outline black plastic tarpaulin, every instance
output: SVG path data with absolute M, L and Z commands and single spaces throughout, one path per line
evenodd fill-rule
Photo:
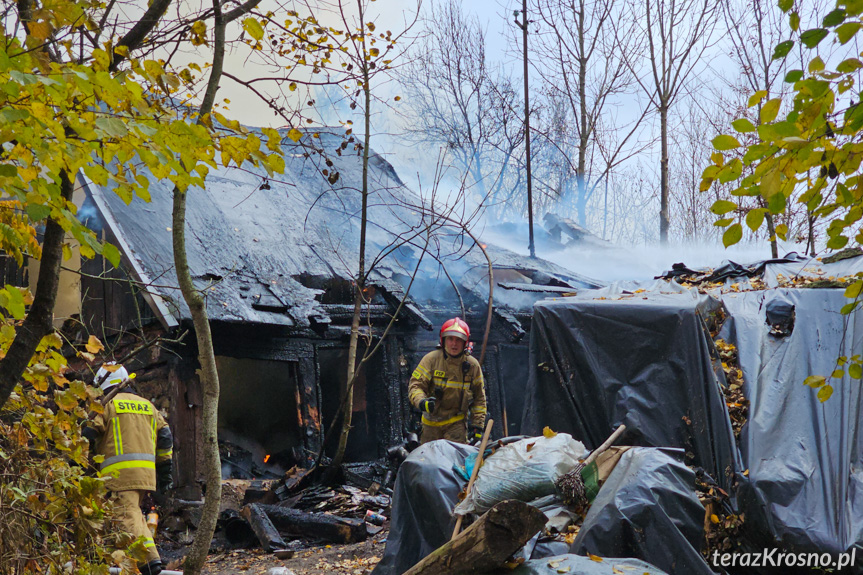
M 450 539 L 455 523 L 453 511 L 458 501 L 458 495 L 467 482 L 453 467 L 463 467 L 467 457 L 478 452 L 478 448 L 441 440 L 425 444 L 413 451 L 400 467 L 394 487 L 391 522 L 386 548 L 381 560 L 373 571 L 374 575 L 400 575 Z M 565 553 L 568 547 L 564 542 L 540 541 L 534 536 L 520 555 L 529 558 Z M 551 519 L 571 514 L 554 496 L 542 498 L 534 503 Z
M 463 466 L 468 455 L 479 452 L 477 448 L 441 440 L 427 443 L 414 450 L 400 466 L 393 491 L 392 514 L 387 544 L 381 560 L 373 571 L 373 575 L 400 575 L 450 539 L 455 523 L 453 511 L 458 501 L 458 494 L 468 482 L 453 470 L 454 465 Z
M 695 474 L 681 460 L 683 453 L 679 449 L 633 448 L 625 452 L 596 497 L 569 552 L 581 555 L 591 554 L 603 557 L 637 557 L 646 561 L 672 575 L 710 575 L 712 571 L 700 553 L 703 532 L 704 510 L 695 491 Z
M 651 448 L 638 448 L 626 452 L 600 491 L 569 552 L 609 557 L 633 557 L 660 567 L 670 565 L 670 575 L 711 573 L 697 551 L 704 514 L 695 492 L 693 472 L 680 462 L 682 451 Z M 454 526 L 452 515 L 460 491 L 467 482 L 452 468 L 463 465 L 466 457 L 477 449 L 441 440 L 425 444 L 410 454 L 400 468 L 394 489 L 391 525 L 385 551 L 373 575 L 400 575 L 449 540 Z M 535 536 L 519 555 L 531 559 L 560 555 L 567 551 L 567 543 L 560 541 L 538 541 Z M 551 495 L 530 503 L 542 509 L 550 519 L 548 527 L 575 515 Z M 608 572 L 587 570 L 590 574 Z
M 740 439 L 742 457 L 756 496 L 739 500 L 748 523 L 775 537 L 783 549 L 838 553 L 863 545 L 863 443 L 861 414 L 861 382 L 847 377 L 827 380 L 834 390 L 831 399 L 821 403 L 814 390 L 802 384 L 808 375 L 829 375 L 835 369 L 837 357 L 863 353 L 863 315 L 860 311 L 845 317 L 838 312 L 848 302 L 841 289 L 776 289 L 764 291 L 725 294 L 722 299 L 730 315 L 720 335 L 737 345 L 744 381 L 744 392 L 750 403 L 749 419 Z M 766 312 L 780 302 L 785 309 L 792 305 L 795 319 L 791 333 L 771 333 Z M 799 265 L 771 270 L 772 281 L 781 273 L 787 278 L 804 271 Z M 829 265 L 853 273 L 853 261 Z
M 703 468 L 729 492 L 733 473 L 742 470 L 721 387 L 725 376 L 715 366 L 715 349 L 704 320 L 721 306 L 716 299 L 665 282 L 665 289 L 679 293 L 637 290 L 625 294 L 612 288 L 594 291 L 584 296 L 535 303 L 530 345 L 531 374 L 528 382 L 522 428 L 525 434 L 540 434 L 545 426 L 573 435 L 591 448 L 598 446 L 621 422 L 628 426 L 626 444 L 659 447 L 679 447 L 691 454 L 692 463 Z

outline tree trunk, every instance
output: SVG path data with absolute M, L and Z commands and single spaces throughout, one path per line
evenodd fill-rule
M 775 228 L 773 214 L 768 211 L 765 215 L 766 223 L 768 231 L 772 258 L 778 258 L 778 249 L 777 240 L 775 234 Z
M 199 575 L 205 563 L 218 518 L 221 498 L 221 465 L 218 449 L 218 406 L 220 387 L 208 317 L 204 297 L 194 286 L 187 258 L 185 238 L 186 191 L 175 187 L 173 201 L 172 234 L 175 269 L 181 291 L 192 317 L 197 340 L 201 382 L 203 394 L 201 437 L 197 438 L 202 449 L 206 490 L 201 519 L 198 525 L 193 543 L 184 563 L 184 572 L 190 575 Z M 211 112 L 221 76 L 224 61 L 225 39 L 225 24 L 219 0 L 214 0 L 214 57 L 206 92 L 199 113 L 199 122 Z
M 660 223 L 660 243 L 664 246 L 668 244 L 668 233 L 670 225 L 668 209 L 669 191 L 668 154 L 668 132 L 667 128 L 668 114 L 668 103 L 662 102 L 659 108 L 660 113 L 661 145 L 661 188 L 660 192 L 661 196 Z
M 517 551 L 546 524 L 547 518 L 539 509 L 517 500 L 507 500 L 497 504 L 474 523 L 449 542 L 437 549 L 409 570 L 403 575 L 458 575 L 490 572 L 502 567 L 507 558 Z
M 356 378 L 356 361 L 359 333 L 359 329 L 365 285 L 365 253 L 368 198 L 368 172 L 370 137 L 370 112 L 371 98 L 369 64 L 363 57 L 362 62 L 364 105 L 364 132 L 361 191 L 362 198 L 358 269 L 354 305 L 354 315 L 352 320 L 349 344 L 345 395 L 342 412 L 342 426 L 337 450 L 332 463 L 333 470 L 341 464 L 345 455 L 352 419 L 354 382 Z M 365 30 L 365 26 L 362 0 L 357 0 L 361 30 Z M 364 56 L 366 51 L 365 36 L 362 36 L 362 50 Z
M 527 0 L 523 0 L 522 15 L 523 47 L 524 102 L 525 130 L 525 146 L 527 178 L 527 204 L 529 231 L 529 241 L 528 248 L 530 257 L 535 257 L 535 249 L 533 219 L 532 182 L 531 150 L 530 143 L 529 93 L 528 62 L 528 32 L 529 22 L 527 12 Z
M 577 27 L 579 48 L 578 90 L 580 131 L 578 149 L 578 175 L 577 188 L 578 192 L 577 205 L 578 220 L 581 226 L 586 227 L 586 216 L 588 185 L 588 177 L 586 173 L 586 161 L 590 135 L 588 131 L 588 119 L 586 85 L 586 72 L 588 60 L 585 56 L 585 49 L 584 45 L 585 37 L 584 21 L 585 17 L 585 9 L 584 0 L 580 0 L 579 4 L 578 23 Z
M 33 356 L 40 341 L 53 330 L 53 313 L 58 290 L 60 270 L 62 259 L 62 249 L 65 233 L 59 223 L 49 217 L 46 224 L 39 272 L 34 300 L 27 315 L 22 324 L 16 331 L 15 337 L 6 354 L 0 361 L 0 408 L 5 404 L 18 381 Z M 73 191 L 73 176 L 62 170 L 60 188 L 62 200 L 71 200 Z

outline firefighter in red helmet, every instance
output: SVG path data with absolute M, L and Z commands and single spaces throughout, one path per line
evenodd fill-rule
M 483 375 L 480 364 L 467 350 L 470 338 L 470 329 L 465 321 L 457 317 L 444 322 L 440 332 L 440 344 L 438 348 L 424 356 L 412 375 L 409 386 L 409 401 L 422 412 L 422 443 L 438 439 L 445 439 L 461 443 L 474 442 L 481 438 L 487 412 Z

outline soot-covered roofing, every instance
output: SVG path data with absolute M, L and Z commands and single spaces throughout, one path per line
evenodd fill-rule
M 269 179 L 263 167 L 219 168 L 208 175 L 206 189 L 190 188 L 187 196 L 186 239 L 188 259 L 195 285 L 207 293 L 207 308 L 211 320 L 260 323 L 302 327 L 310 325 L 310 317 L 327 318 L 326 307 L 315 300 L 321 280 L 333 278 L 350 282 L 357 268 L 362 161 L 350 146 L 338 156 L 335 151 L 345 139 L 344 132 L 333 128 L 312 139 L 311 131 L 301 139 L 327 151 L 331 167 L 319 153 L 307 154 L 308 149 L 284 137 L 285 172 Z M 163 299 L 162 314 L 170 325 L 190 316 L 178 289 L 164 286 L 176 286 L 171 238 L 172 186 L 169 180 L 157 181 L 151 179 L 151 202 L 136 198 L 128 205 L 114 193 L 85 181 L 89 196 L 83 210 L 96 209 L 143 280 L 160 287 L 151 290 Z M 418 197 L 402 183 L 390 164 L 379 155 L 370 151 L 369 246 L 366 253 L 372 255 L 421 216 L 409 206 L 420 204 Z M 538 270 L 575 280 L 579 287 L 591 283 L 553 264 L 494 247 L 490 252 L 496 264 Z M 389 286 L 391 292 L 400 287 L 390 277 L 404 277 L 411 269 L 395 258 L 380 265 L 370 279 Z M 476 248 L 461 256 L 467 266 L 479 270 L 486 260 Z M 472 281 L 466 290 L 482 295 L 482 282 Z M 321 170 L 340 174 L 333 186 Z M 432 258 L 419 274 L 429 273 Z

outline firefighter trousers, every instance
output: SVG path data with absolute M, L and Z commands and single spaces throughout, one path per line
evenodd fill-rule
M 146 555 L 146 563 L 161 559 L 141 508 L 142 502 L 147 492 L 143 490 L 127 490 L 112 492 L 112 500 L 114 507 L 114 515 L 119 524 L 121 530 L 131 535 L 134 540 L 143 537 L 143 544 Z
M 423 423 L 422 427 L 421 444 L 436 440 L 443 439 L 465 444 L 467 443 L 467 427 L 466 418 L 443 426 L 434 426 Z

